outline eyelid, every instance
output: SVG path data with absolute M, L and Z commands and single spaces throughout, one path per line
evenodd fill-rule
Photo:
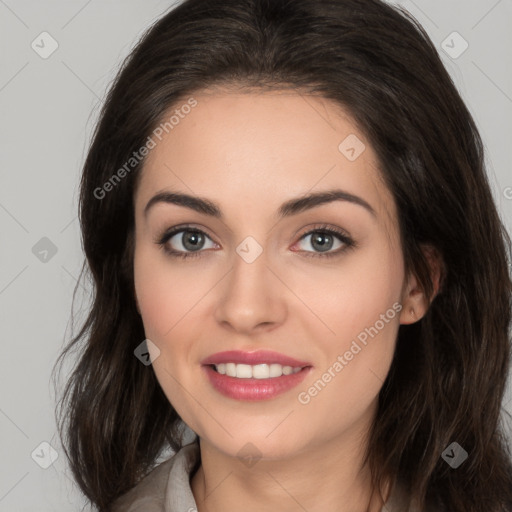
M 168 238 L 173 236 L 179 232 L 184 231 L 195 231 L 200 232 L 206 235 L 211 239 L 214 240 L 214 237 L 210 234 L 208 230 L 202 226 L 200 227 L 194 224 L 183 223 L 185 224 L 178 224 L 168 228 L 166 228 L 158 232 L 153 239 L 153 242 L 158 243 L 163 239 Z
M 296 251 L 303 253 L 308 257 L 324 257 L 324 258 L 340 256 L 348 250 L 355 249 L 358 245 L 349 233 L 343 229 L 338 227 L 323 223 L 319 223 L 307 226 L 299 236 L 297 242 L 293 245 L 295 245 L 305 238 L 306 236 L 310 236 L 314 233 L 318 232 L 322 233 L 326 233 L 337 238 L 343 245 L 342 247 L 335 250 L 330 250 L 325 252 L 305 251 Z
M 326 233 L 337 238 L 344 246 L 333 251 L 331 250 L 323 252 L 308 251 L 300 250 L 294 252 L 304 253 L 308 256 L 317 257 L 324 257 L 339 256 L 346 251 L 357 247 L 357 243 L 352 238 L 349 233 L 341 228 L 336 227 L 323 223 L 310 225 L 305 227 L 300 235 L 295 234 L 293 238 L 298 236 L 298 240 L 293 244 L 295 245 L 308 236 L 310 236 L 316 232 L 321 232 Z M 209 238 L 214 244 L 219 245 L 204 227 L 198 227 L 193 224 L 180 224 L 166 230 L 160 235 L 153 240 L 166 253 L 171 257 L 178 257 L 187 258 L 200 257 L 208 250 L 202 249 L 195 251 L 177 251 L 168 249 L 166 244 L 172 238 L 179 233 L 188 231 L 191 232 L 197 232 Z

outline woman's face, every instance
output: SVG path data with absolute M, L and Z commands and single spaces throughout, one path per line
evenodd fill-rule
M 181 110 L 178 122 L 150 150 L 135 197 L 136 237 L 134 268 L 136 297 L 152 355 L 154 372 L 165 394 L 182 418 L 200 437 L 227 455 L 236 456 L 252 450 L 257 457 L 281 458 L 361 433 L 370 423 L 376 410 L 377 398 L 392 361 L 399 323 L 411 323 L 404 302 L 407 293 L 394 199 L 379 179 L 375 153 L 350 119 L 331 101 L 291 92 L 239 93 L 202 91 L 194 108 Z M 149 200 L 161 192 L 184 194 L 216 204 L 219 214 L 165 201 L 156 201 L 146 210 Z M 302 202 L 281 210 L 282 206 L 308 195 L 340 190 L 358 199 Z M 161 247 L 157 242 L 172 228 L 185 225 L 202 232 L 184 231 L 173 234 Z M 165 252 L 163 248 L 190 256 L 184 259 Z M 251 360 L 251 353 L 264 350 L 274 352 L 257 356 Z M 343 239 L 322 230 L 341 231 Z

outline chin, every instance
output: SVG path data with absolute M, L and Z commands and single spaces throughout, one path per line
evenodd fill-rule
M 243 460 L 255 461 L 260 459 L 273 460 L 286 459 L 305 449 L 306 443 L 302 440 L 292 438 L 289 434 L 289 429 L 283 429 L 281 433 L 276 432 L 279 428 L 274 433 L 270 428 L 263 433 L 256 433 L 248 428 L 245 433 L 243 430 L 239 431 L 231 437 L 227 435 L 220 439 L 212 438 L 208 438 L 208 443 L 228 456 L 239 458 Z

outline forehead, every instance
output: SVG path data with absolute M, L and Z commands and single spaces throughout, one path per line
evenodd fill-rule
M 284 200 L 313 191 L 340 188 L 361 196 L 382 215 L 388 214 L 393 207 L 393 198 L 382 182 L 376 156 L 369 143 L 348 114 L 336 102 L 316 96 L 302 94 L 295 91 L 250 92 L 204 91 L 191 95 L 197 103 L 194 107 L 180 110 L 180 106 L 188 104 L 186 98 L 169 109 L 163 118 L 164 122 L 173 116 L 174 124 L 168 124 L 159 139 L 153 136 L 155 145 L 146 158 L 136 195 L 136 208 L 140 211 L 153 194 L 169 189 L 216 199 L 221 203 L 233 201 L 234 210 L 241 205 L 236 200 L 259 204 L 259 208 L 276 209 Z

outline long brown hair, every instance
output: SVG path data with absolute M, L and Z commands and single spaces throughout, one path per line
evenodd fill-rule
M 420 322 L 400 326 L 394 360 L 379 396 L 379 407 L 366 454 L 377 489 L 387 476 L 403 480 L 412 502 L 422 509 L 427 498 L 434 498 L 450 512 L 503 512 L 512 510 L 512 462 L 502 422 L 502 401 L 510 365 L 511 279 L 508 264 L 511 258 L 511 241 L 500 219 L 487 181 L 482 141 L 474 122 L 426 32 L 405 10 L 374 0 L 185 0 L 150 27 L 122 65 L 108 93 L 84 164 L 81 182 L 79 214 L 85 258 L 80 277 L 91 276 L 94 295 L 86 320 L 59 357 L 58 362 L 74 347 L 81 350 L 59 405 L 59 431 L 75 479 L 85 496 L 101 510 L 108 510 L 114 500 L 134 486 L 151 469 L 162 450 L 181 448 L 181 420 L 165 396 L 153 372 L 134 356 L 134 351 L 146 337 L 134 301 L 133 272 L 133 193 L 145 159 L 125 167 L 135 151 L 142 147 L 171 108 L 207 86 L 292 90 L 333 100 L 349 112 L 378 155 L 381 173 L 396 202 L 406 271 L 415 274 L 429 297 L 433 288 L 423 247 L 432 246 L 443 258 L 445 273 L 441 290 Z M 442 458 L 443 451 L 455 441 L 469 454 L 467 460 L 455 470 Z M 116 181 L 111 176 L 124 166 L 126 172 Z

